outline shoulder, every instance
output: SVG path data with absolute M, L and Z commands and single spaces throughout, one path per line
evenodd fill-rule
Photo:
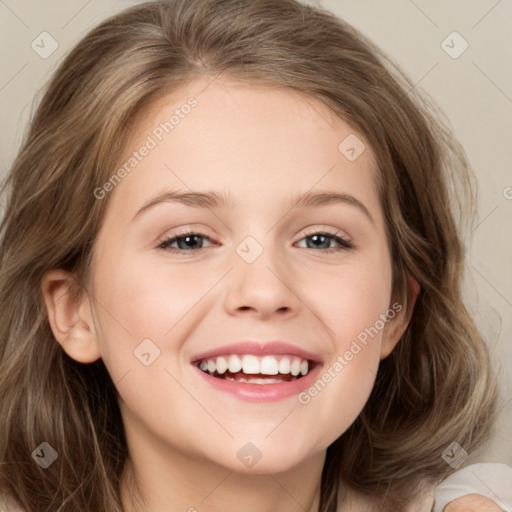
M 507 507 L 512 507 L 512 467 L 501 463 L 477 463 L 465 467 L 453 473 L 443 481 L 439 483 L 435 490 L 435 507 L 433 512 L 439 512 L 451 501 L 468 494 L 479 494 L 492 500 L 497 504 L 509 510 Z
M 456 471 L 436 485 L 425 485 L 422 491 L 416 494 L 414 501 L 410 503 L 404 512 L 442 512 L 446 505 L 452 501 L 469 494 L 477 494 L 489 498 L 505 510 L 512 510 L 512 467 L 499 463 L 477 463 L 465 467 Z M 351 512 L 369 512 L 374 510 L 367 497 L 352 490 L 347 490 L 344 496 L 338 496 L 338 511 Z

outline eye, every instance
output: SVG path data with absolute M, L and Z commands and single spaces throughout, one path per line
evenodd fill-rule
M 203 234 L 195 232 L 187 232 L 171 238 L 168 238 L 161 242 L 158 248 L 181 254 L 194 252 L 198 249 L 204 248 L 201 239 L 206 239 L 215 242 L 213 239 Z M 178 247 L 173 247 L 171 246 L 176 243 Z
M 311 241 L 306 243 L 306 247 L 311 249 L 320 248 L 324 252 L 329 253 L 342 250 L 349 250 L 354 248 L 353 243 L 336 233 L 322 231 L 320 232 L 314 232 L 305 236 L 302 240 Z M 334 241 L 338 246 L 331 247 L 330 245 Z
M 205 239 L 211 242 L 218 243 L 214 239 L 201 233 L 189 231 L 173 237 L 169 237 L 162 241 L 158 246 L 159 249 L 163 249 L 172 252 L 182 254 L 191 253 L 204 248 L 202 240 Z M 305 236 L 302 240 L 306 240 L 306 248 L 311 249 L 319 249 L 326 253 L 329 253 L 342 250 L 349 250 L 354 247 L 353 243 L 335 233 L 322 231 L 320 232 L 314 232 Z M 334 242 L 337 246 L 332 247 L 330 243 Z M 177 243 L 177 247 L 172 246 Z

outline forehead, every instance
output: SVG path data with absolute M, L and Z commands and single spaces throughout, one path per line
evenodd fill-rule
M 258 84 L 251 84 L 227 78 L 208 80 L 203 77 L 187 83 L 167 93 L 161 93 L 157 98 L 145 105 L 133 120 L 131 135 L 125 146 L 129 149 L 150 133 L 158 142 L 171 143 L 170 138 L 183 145 L 188 142 L 192 145 L 204 141 L 205 135 L 213 143 L 236 143 L 243 139 L 253 145 L 256 151 L 264 143 L 271 149 L 278 144 L 283 151 L 291 146 L 297 154 L 313 149 L 321 144 L 337 151 L 341 137 L 357 133 L 345 121 L 322 102 L 310 96 L 290 88 Z M 297 147 L 297 142 L 310 141 L 305 148 Z M 193 139 L 189 138 L 190 133 L 189 126 L 195 130 Z M 190 108 L 188 104 L 193 97 L 196 106 Z M 368 151 L 365 158 L 371 160 L 374 156 Z M 251 139 L 247 141 L 247 135 L 252 135 Z M 361 142 L 363 137 L 357 134 Z
M 139 148 L 150 147 L 129 171 L 129 175 L 113 192 L 117 196 L 122 188 L 124 201 L 133 204 L 140 203 L 140 197 L 162 190 L 167 187 L 194 190 L 208 189 L 229 190 L 237 197 L 243 197 L 248 201 L 265 192 L 268 200 L 281 194 L 289 196 L 317 189 L 331 189 L 361 195 L 373 208 L 377 208 L 374 175 L 376 167 L 373 153 L 362 137 L 323 103 L 292 89 L 250 84 L 224 78 L 209 80 L 203 78 L 189 82 L 149 103 L 136 116 L 119 165 L 127 164 Z

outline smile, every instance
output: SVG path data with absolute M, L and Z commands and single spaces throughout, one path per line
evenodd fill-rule
M 212 376 L 220 379 L 244 383 L 259 384 L 265 385 L 286 382 L 298 379 L 308 374 L 311 362 L 305 359 L 289 355 L 272 355 L 258 356 L 251 354 L 240 355 L 232 354 L 202 360 L 197 363 L 198 367 L 204 372 Z
M 323 365 L 322 359 L 317 355 L 291 344 L 280 341 L 260 342 L 247 340 L 209 350 L 192 358 L 191 363 L 203 383 L 207 384 L 206 393 L 219 392 L 230 394 L 241 400 L 256 402 L 265 402 L 281 400 L 298 394 L 312 384 Z

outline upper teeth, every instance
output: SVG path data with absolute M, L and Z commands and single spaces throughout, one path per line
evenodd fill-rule
M 213 374 L 216 370 L 220 375 L 224 373 L 228 370 L 232 373 L 236 373 L 242 371 L 246 374 L 259 374 L 268 375 L 287 374 L 291 373 L 292 376 L 305 375 L 308 373 L 308 361 L 294 356 L 272 356 L 268 355 L 260 357 L 253 355 L 245 355 L 241 356 L 233 355 L 221 356 L 202 360 L 198 366 L 203 370 Z

